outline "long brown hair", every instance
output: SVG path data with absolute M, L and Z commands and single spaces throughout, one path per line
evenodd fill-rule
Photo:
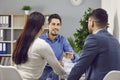
M 34 12 L 32 13 L 28 16 L 27 21 L 22 32 L 19 37 L 17 41 L 16 42 L 15 47 L 13 53 L 12 59 L 15 64 L 20 64 L 24 63 L 28 61 L 28 54 L 27 53 L 29 48 L 31 44 L 34 40 L 37 34 L 40 30 L 41 29 L 42 29 L 43 24 L 44 26 L 44 21 L 45 21 L 44 17 L 41 13 L 37 12 Z

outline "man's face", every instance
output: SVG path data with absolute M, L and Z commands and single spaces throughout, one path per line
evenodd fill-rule
M 88 21 L 88 27 L 89 33 L 92 33 L 92 28 L 93 22 L 92 18 L 89 18 Z
M 57 36 L 58 32 L 59 33 L 61 26 L 60 20 L 55 18 L 54 17 L 48 25 L 49 29 L 49 33 L 53 36 Z

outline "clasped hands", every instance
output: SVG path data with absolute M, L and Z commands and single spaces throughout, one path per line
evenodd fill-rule
M 64 56 L 65 58 L 70 59 L 74 59 L 74 55 L 70 52 L 66 52 Z M 67 79 L 68 75 L 66 72 L 66 75 L 61 75 L 60 74 L 59 79 Z M 64 65 L 63 61 L 59 61 L 60 64 L 63 68 L 64 66 Z
M 66 52 L 64 55 L 65 58 L 70 59 L 74 59 L 74 55 L 70 52 Z M 62 60 L 60 61 L 59 62 L 62 67 L 64 67 L 64 64 Z
M 66 57 L 64 58 L 73 59 L 74 59 L 74 54 L 73 56 L 72 52 L 66 52 L 64 56 Z

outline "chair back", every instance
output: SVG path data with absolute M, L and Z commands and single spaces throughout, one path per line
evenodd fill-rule
M 104 78 L 103 80 L 120 80 L 120 71 L 114 70 L 109 72 L 108 72 Z
M 4 66 L 0 65 L 0 80 L 22 80 L 22 78 L 16 68 L 12 66 Z

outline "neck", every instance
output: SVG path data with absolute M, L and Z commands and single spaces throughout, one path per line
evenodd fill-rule
M 105 28 L 95 28 L 92 33 L 95 34 L 100 30 Z
M 49 39 L 53 41 L 54 39 L 55 41 L 56 36 L 54 36 L 49 33 L 48 34 Z

